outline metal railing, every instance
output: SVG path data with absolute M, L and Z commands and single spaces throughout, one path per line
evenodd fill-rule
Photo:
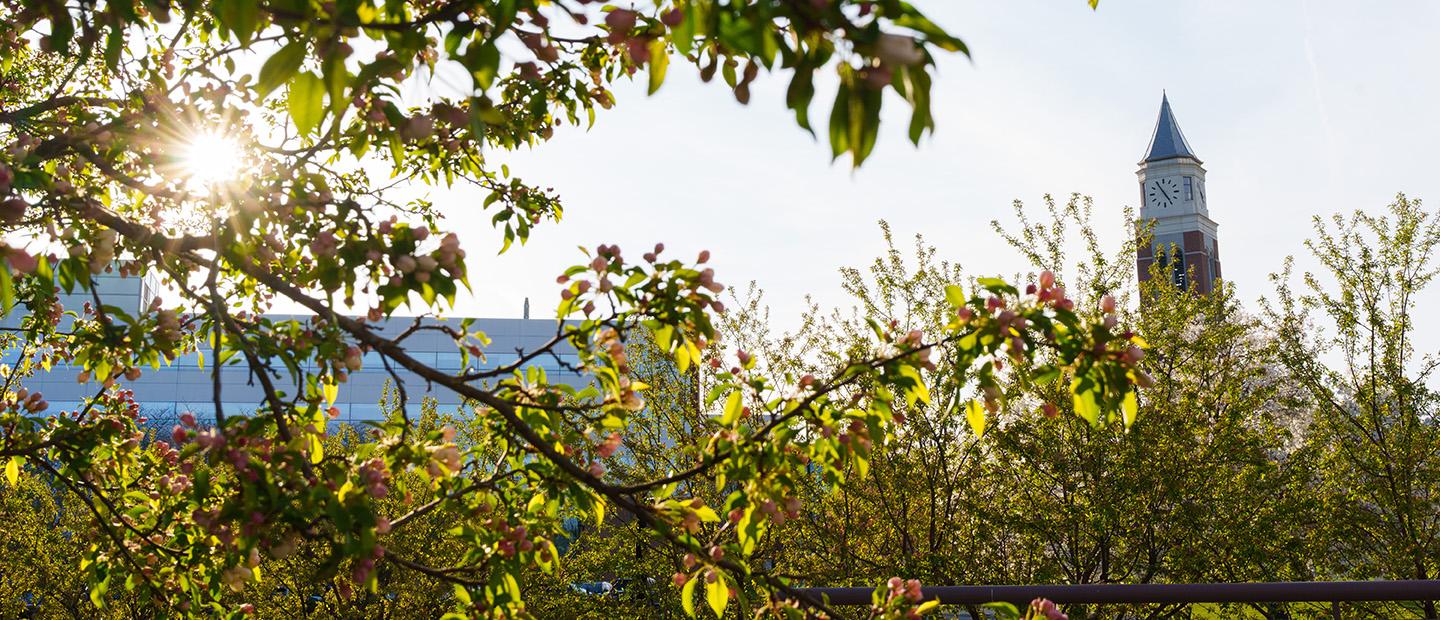
M 950 586 L 932 586 L 922 588 L 924 598 L 937 600 L 944 605 L 975 605 L 993 602 L 1009 602 L 1022 609 L 1036 598 L 1047 598 L 1059 604 L 1189 604 L 1216 603 L 1287 603 L 1294 602 L 1331 603 L 1333 618 L 1340 618 L 1341 602 L 1420 601 L 1440 600 L 1440 580 L 1397 580 L 1391 581 L 1280 582 L 1184 584 L 1094 584 L 1048 585 Z M 870 605 L 873 588 L 855 587 L 805 588 L 800 590 L 817 598 L 826 597 L 832 605 Z

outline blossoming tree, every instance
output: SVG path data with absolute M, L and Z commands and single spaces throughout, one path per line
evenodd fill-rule
M 591 0 L 307 1 L 111 2 L 6 2 L 0 10 L 0 221 L 5 231 L 0 306 L 24 317 L 6 342 L 16 356 L 0 398 L 0 458 L 11 485 L 22 470 L 54 480 L 90 511 L 105 538 L 81 559 L 97 607 L 120 587 L 164 615 L 242 615 L 252 609 L 240 593 L 263 576 L 265 559 L 287 557 L 301 541 L 327 549 L 318 577 L 340 576 L 339 597 L 377 588 L 380 562 L 453 585 L 453 616 L 525 617 L 525 570 L 557 570 L 561 517 L 617 507 L 673 549 L 681 570 L 674 579 L 683 608 L 694 614 L 697 596 L 718 615 L 734 604 L 787 616 L 824 611 L 824 601 L 806 600 L 781 577 L 746 562 L 772 521 L 802 509 L 790 489 L 807 476 L 834 481 L 883 445 L 897 424 L 894 403 L 930 398 L 919 372 L 938 343 L 960 358 L 955 379 L 991 388 L 1018 376 L 1070 384 L 1080 414 L 1098 423 L 1133 413 L 1136 351 L 1126 335 L 1100 317 L 1083 315 L 1047 280 L 1025 294 L 1000 280 L 982 280 L 980 291 L 945 290 L 954 317 L 936 341 L 877 322 L 869 344 L 835 376 L 767 375 L 746 352 L 714 350 L 718 284 L 703 252 L 693 260 L 602 245 L 558 278 L 559 317 L 553 341 L 494 371 L 450 373 L 409 355 L 406 341 L 419 332 L 441 330 L 467 359 L 480 355 L 487 337 L 469 325 L 421 324 L 400 334 L 382 335 L 373 323 L 403 308 L 421 314 L 443 311 L 466 286 L 466 250 L 431 203 L 398 198 L 405 184 L 480 186 L 505 248 L 561 214 L 560 199 L 487 162 L 486 153 L 548 140 L 557 125 L 592 123 L 617 79 L 642 79 L 659 89 L 671 60 L 695 63 L 706 81 L 718 74 L 741 103 L 760 70 L 790 75 L 787 104 L 807 130 L 815 74 L 823 69 L 840 74 L 827 125 L 833 152 L 859 165 L 873 148 L 887 90 L 910 107 L 909 137 L 916 142 L 932 125 L 928 86 L 935 53 L 966 48 L 906 2 L 853 0 L 778 0 L 754 4 L 682 0 L 616 5 Z M 645 385 L 632 380 L 625 342 L 650 338 L 682 373 L 704 363 L 719 369 L 705 391 L 707 441 L 689 467 L 639 484 L 607 481 L 607 463 L 622 457 L 630 416 L 645 407 Z M 332 400 L 369 351 L 391 372 L 402 369 L 468 400 L 487 443 L 460 448 L 450 429 L 422 430 L 409 420 L 404 382 L 395 374 L 401 404 L 364 444 L 340 455 L 323 449 Z M 184 416 L 168 436 L 147 442 L 129 381 L 197 350 L 214 370 L 215 423 Z M 387 544 L 397 531 L 439 508 L 460 516 L 446 534 L 467 551 L 447 566 Z M 93 278 L 108 270 L 159 279 L 171 292 L 133 315 L 105 301 Z M 95 394 L 75 410 L 55 411 L 25 383 L 60 363 L 73 366 Z M 579 389 L 551 382 L 528 365 L 562 343 L 573 345 L 589 384 Z M 250 414 L 224 411 L 221 366 L 243 367 L 265 395 Z M 876 615 L 913 615 L 931 608 L 913 584 L 877 590 Z M 416 101 L 401 97 L 402 82 L 434 74 L 458 76 L 463 85 Z M 434 500 L 393 511 L 400 473 L 422 479 Z M 726 494 L 714 502 L 675 494 L 678 481 L 715 476 Z M 963 407 L 977 429 L 1002 406 L 992 399 Z M 267 314 L 280 302 L 314 314 L 301 320 Z M 84 308 L 60 308 L 60 291 L 91 296 Z M 247 173 L 233 179 L 197 153 Z M 1042 348 L 1060 364 L 1027 363 Z

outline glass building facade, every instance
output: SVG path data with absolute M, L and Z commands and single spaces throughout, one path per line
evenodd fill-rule
M 138 380 L 124 382 L 149 417 L 163 417 L 189 411 L 202 420 L 212 420 L 215 414 L 210 353 L 204 352 L 205 367 L 201 367 L 201 354 L 185 354 L 157 370 L 146 368 Z M 468 329 L 484 331 L 491 340 L 483 360 L 469 359 L 469 370 L 492 369 L 514 363 L 522 353 L 537 350 L 557 334 L 558 321 L 482 317 L 473 321 Z M 362 369 L 349 374 L 348 382 L 340 385 L 336 403 L 340 422 L 360 422 L 379 419 L 385 386 L 395 382 L 376 352 L 363 355 Z M 28 389 L 42 391 L 52 411 L 73 411 L 100 388 L 96 382 L 79 383 L 80 368 L 60 365 L 24 381 Z M 106 272 L 95 277 L 96 290 L 103 302 L 129 312 L 139 312 L 156 295 L 153 281 Z M 402 343 L 409 355 L 444 372 L 461 373 L 463 359 L 453 339 L 439 331 L 421 330 Z M 252 384 L 248 365 L 241 363 L 221 368 L 221 405 L 227 415 L 249 413 L 264 399 L 259 382 Z M 580 366 L 573 347 L 563 342 L 550 353 L 539 356 L 526 365 L 543 367 L 550 381 L 578 386 L 586 382 L 573 369 Z M 434 398 L 443 412 L 460 404 L 459 396 L 445 389 L 432 389 L 422 378 L 396 367 L 396 375 L 405 385 L 411 408 L 418 407 L 423 397 Z M 414 317 L 395 317 L 375 324 L 380 334 L 396 335 L 413 325 Z M 75 293 L 59 299 L 67 311 L 79 311 L 85 302 L 93 300 L 89 293 Z M 282 366 L 275 386 L 293 395 L 298 391 Z M 15 308 L 0 326 L 18 328 L 24 307 Z M 4 351 L 5 362 L 15 359 L 16 351 Z M 444 321 L 459 327 L 460 318 Z M 297 314 L 274 318 L 306 318 Z M 434 325 L 436 319 L 421 319 Z

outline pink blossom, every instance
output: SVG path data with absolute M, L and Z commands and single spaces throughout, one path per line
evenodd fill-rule
M 12 269 L 15 271 L 23 273 L 32 273 L 38 266 L 38 259 L 34 256 L 22 250 L 16 249 L 10 249 L 6 255 L 6 259 Z

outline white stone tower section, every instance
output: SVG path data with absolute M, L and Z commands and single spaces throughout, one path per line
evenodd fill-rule
M 1217 239 L 1218 226 L 1209 216 L 1205 183 L 1206 171 L 1181 132 L 1166 96 L 1162 94 L 1162 103 L 1150 144 L 1137 172 L 1141 193 L 1140 224 L 1151 224 L 1152 241 L 1138 250 L 1137 263 L 1140 280 L 1149 280 L 1152 265 L 1158 262 L 1175 285 L 1204 294 L 1211 292 L 1221 276 Z

